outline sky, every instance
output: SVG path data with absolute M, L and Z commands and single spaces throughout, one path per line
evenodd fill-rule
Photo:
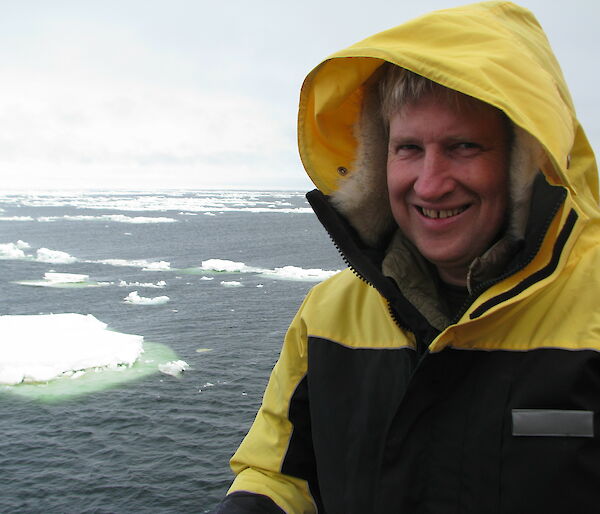
M 301 1 L 271 0 L 0 0 L 0 172 L 4 191 L 58 189 L 135 189 L 139 190 L 229 188 L 308 190 L 312 187 L 303 170 L 296 145 L 296 121 L 299 90 L 306 74 L 331 53 L 431 10 L 458 6 L 466 2 L 446 0 L 305 0 Z M 566 76 L 579 117 L 596 152 L 600 149 L 600 122 L 594 93 L 599 77 L 597 51 L 600 46 L 600 3 L 595 0 L 571 0 L 567 3 L 544 0 L 520 0 L 520 4 L 532 10 L 544 28 Z

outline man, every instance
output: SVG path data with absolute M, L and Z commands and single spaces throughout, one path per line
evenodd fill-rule
M 370 38 L 332 56 L 309 74 L 300 93 L 299 146 L 305 168 L 319 189 L 307 197 L 351 268 L 312 289 L 291 325 L 254 424 L 230 463 L 238 476 L 217 512 L 362 513 L 460 513 L 595 512 L 600 504 L 600 450 L 596 411 L 600 412 L 600 318 L 597 289 L 600 271 L 597 171 L 593 153 L 578 122 L 563 77 L 542 30 L 531 13 L 509 2 L 488 2 L 430 14 Z

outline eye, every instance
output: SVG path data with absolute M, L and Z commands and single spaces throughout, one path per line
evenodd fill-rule
M 397 156 L 403 157 L 407 157 L 415 154 L 421 151 L 421 147 L 416 144 L 396 144 L 391 146 L 392 153 Z
M 475 155 L 482 151 L 482 146 L 478 143 L 467 141 L 457 143 L 452 146 L 452 151 L 456 152 L 458 155 L 467 157 L 470 156 Z

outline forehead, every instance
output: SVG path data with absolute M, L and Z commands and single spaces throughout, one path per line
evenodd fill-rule
M 441 92 L 433 91 L 404 105 L 390 118 L 390 132 L 409 132 L 413 130 L 422 128 L 436 132 L 452 131 L 458 134 L 463 131 L 498 138 L 509 139 L 511 134 L 511 125 L 506 115 L 498 109 L 484 102 L 451 90 L 447 92 Z

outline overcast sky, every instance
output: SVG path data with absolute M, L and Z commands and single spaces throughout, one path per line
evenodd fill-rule
M 201 188 L 205 187 L 309 189 L 296 147 L 296 113 L 299 89 L 306 74 L 326 56 L 359 40 L 431 10 L 464 4 L 452 0 L 301 0 L 71 0 L 0 0 L 0 166 L 3 189 L 88 188 L 115 189 Z M 548 1 L 524 0 L 519 3 L 533 11 L 545 29 L 566 75 L 580 118 L 596 151 L 600 149 L 600 125 L 597 102 L 600 2 L 593 0 Z

